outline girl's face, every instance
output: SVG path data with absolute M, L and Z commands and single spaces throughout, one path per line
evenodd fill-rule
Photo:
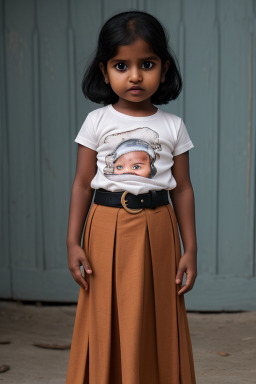
M 111 88 L 119 97 L 123 101 L 130 103 L 139 102 L 150 101 L 150 97 L 156 92 L 161 82 L 165 82 L 165 76 L 170 64 L 167 60 L 162 69 L 162 66 L 160 57 L 156 55 L 148 43 L 140 38 L 131 44 L 119 47 L 116 55 L 107 62 L 107 72 L 104 68 L 103 63 L 100 63 L 100 68 L 104 76 L 106 83 L 110 83 Z M 141 87 L 141 90 L 133 91 L 129 89 L 134 86 Z

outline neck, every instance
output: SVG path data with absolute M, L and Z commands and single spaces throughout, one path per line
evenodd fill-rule
M 113 105 L 113 106 L 117 111 L 122 112 L 126 112 L 134 115 L 135 116 L 152 114 L 157 111 L 158 108 L 153 105 L 150 100 L 146 100 L 141 102 L 134 103 L 136 102 L 132 102 L 122 99 L 119 98 L 118 102 L 114 104 Z

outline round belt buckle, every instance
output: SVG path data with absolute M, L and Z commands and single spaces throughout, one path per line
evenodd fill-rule
M 121 197 L 121 203 L 124 209 L 128 212 L 134 214 L 141 212 L 143 208 L 137 209 L 133 209 L 129 208 L 126 206 L 127 200 L 125 200 L 125 197 L 128 192 L 129 194 L 129 191 L 124 191 Z

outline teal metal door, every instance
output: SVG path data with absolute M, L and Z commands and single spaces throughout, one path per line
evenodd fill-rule
M 0 56 L 1 96 L 1 224 L 0 297 L 30 300 L 77 301 L 79 288 L 73 280 L 67 266 L 66 238 L 70 192 L 74 178 L 77 146 L 73 141 L 88 111 L 101 106 L 84 100 L 80 86 L 84 68 L 96 48 L 97 37 L 102 23 L 115 13 L 133 9 L 145 10 L 159 18 L 166 28 L 180 64 L 185 87 L 178 100 L 160 108 L 179 115 L 184 119 L 195 148 L 190 151 L 190 171 L 195 194 L 198 247 L 198 276 L 193 289 L 185 295 L 187 310 L 229 310 L 256 309 L 255 224 L 255 142 L 256 120 L 255 116 L 256 74 L 255 58 L 256 46 L 255 0 L 187 0 L 135 1 L 37 0 L 0 0 L 1 23 Z

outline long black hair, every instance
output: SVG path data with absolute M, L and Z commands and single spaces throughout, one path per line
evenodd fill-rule
M 156 54 L 160 57 L 162 65 L 168 60 L 170 61 L 170 66 L 165 76 L 165 82 L 160 84 L 158 89 L 151 97 L 151 102 L 156 105 L 167 104 L 168 102 L 177 98 L 182 88 L 182 80 L 177 60 L 172 50 L 168 45 L 168 35 L 164 28 L 156 18 L 147 12 L 137 11 L 129 11 L 117 14 L 108 19 L 103 26 L 99 35 L 97 48 L 95 56 L 89 65 L 84 74 L 82 82 L 82 89 L 84 96 L 94 102 L 106 105 L 113 104 L 118 101 L 119 97 L 112 89 L 110 85 L 105 83 L 103 75 L 99 67 L 99 63 L 102 62 L 106 70 L 108 60 L 116 55 L 119 46 L 133 44 L 139 37 L 148 43 Z

